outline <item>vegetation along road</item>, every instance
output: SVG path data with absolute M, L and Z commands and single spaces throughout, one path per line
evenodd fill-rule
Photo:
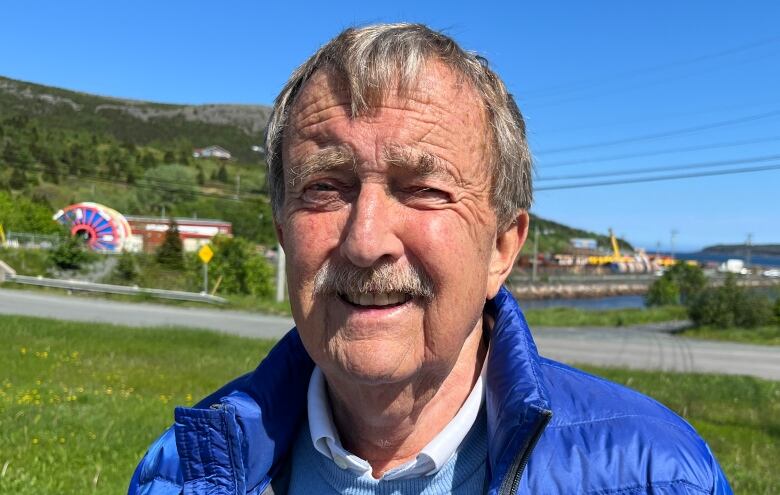
M 549 357 L 571 363 L 670 371 L 738 374 L 776 380 L 780 380 L 780 347 L 702 341 L 680 338 L 658 330 L 658 325 L 616 328 L 592 328 L 534 327 L 534 335 L 541 353 Z M 75 321 L 113 323 L 135 326 L 172 326 L 210 329 L 242 336 L 265 338 L 280 338 L 293 324 L 290 318 L 263 315 L 249 312 L 171 306 L 147 303 L 129 303 L 72 296 L 64 296 L 0 289 L 0 313 L 48 317 Z

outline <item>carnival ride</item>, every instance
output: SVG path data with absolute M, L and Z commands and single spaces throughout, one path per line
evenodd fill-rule
M 80 237 L 92 250 L 108 252 L 120 252 L 131 235 L 131 228 L 123 215 L 113 209 L 97 203 L 87 202 L 81 202 L 67 207 L 58 211 L 53 218 L 68 228 L 72 236 Z

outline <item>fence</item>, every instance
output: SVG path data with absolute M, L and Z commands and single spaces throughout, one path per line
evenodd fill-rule
M 95 283 L 75 280 L 67 280 L 28 276 L 15 274 L 13 270 L 5 271 L 0 267 L 0 282 L 7 281 L 22 284 L 32 285 L 77 291 L 110 293 L 128 295 L 139 295 L 144 294 L 154 297 L 168 299 L 222 304 L 228 302 L 224 298 L 203 293 L 195 293 L 189 292 L 116 285 Z

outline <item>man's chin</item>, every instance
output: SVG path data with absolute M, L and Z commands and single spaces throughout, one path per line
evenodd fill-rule
M 415 377 L 419 371 L 419 367 L 409 361 L 409 356 L 405 353 L 394 353 L 385 351 L 371 352 L 366 352 L 355 349 L 350 349 L 326 365 L 331 374 L 338 374 L 337 381 L 345 380 L 352 384 L 371 385 L 385 385 L 406 383 Z

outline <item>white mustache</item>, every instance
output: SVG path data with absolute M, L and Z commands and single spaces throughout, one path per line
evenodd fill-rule
M 364 293 L 385 293 L 398 292 L 430 300 L 434 295 L 434 284 L 430 277 L 422 270 L 410 264 L 402 264 L 384 263 L 368 268 L 362 268 L 349 264 L 334 264 L 327 260 L 315 275 L 313 291 L 315 295 L 326 295 Z

